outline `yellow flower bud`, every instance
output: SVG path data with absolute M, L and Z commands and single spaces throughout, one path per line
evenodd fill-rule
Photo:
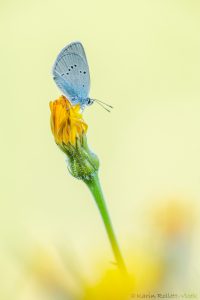
M 73 145 L 75 145 L 76 141 L 76 138 L 78 138 L 84 133 L 86 133 L 88 125 L 83 121 L 82 116 L 80 112 L 80 105 L 72 106 L 70 102 L 68 101 L 66 97 L 62 96 L 59 99 L 54 101 L 55 102 L 50 102 L 51 118 L 51 127 L 56 143 L 60 145 L 61 146 L 66 145 L 69 143 Z
M 71 174 L 75 177 L 82 180 L 86 181 L 90 179 L 98 170 L 99 166 L 99 162 L 98 158 L 89 148 L 87 142 L 86 134 L 88 126 L 84 121 L 80 112 L 80 105 L 72 106 L 66 97 L 62 96 L 58 99 L 53 102 L 50 102 L 51 118 L 51 127 L 54 138 L 56 143 L 63 152 L 67 155 L 68 160 L 68 168 Z

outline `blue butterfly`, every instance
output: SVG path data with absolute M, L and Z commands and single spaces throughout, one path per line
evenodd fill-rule
M 86 106 L 90 105 L 95 101 L 100 105 L 104 104 L 110 107 L 112 107 L 99 100 L 90 98 L 89 96 L 90 84 L 90 76 L 88 64 L 85 52 L 81 42 L 73 42 L 68 45 L 64 47 L 58 55 L 54 64 L 52 72 L 53 74 L 53 78 L 57 85 L 64 94 L 70 101 L 72 105 L 80 104 L 80 105 L 83 110 Z

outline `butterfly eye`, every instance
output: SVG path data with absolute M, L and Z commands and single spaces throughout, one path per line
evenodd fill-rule
M 88 98 L 87 101 L 87 105 L 92 105 L 94 101 L 92 99 Z

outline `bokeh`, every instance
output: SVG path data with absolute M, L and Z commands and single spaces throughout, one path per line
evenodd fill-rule
M 88 142 L 101 159 L 100 176 L 110 212 L 121 247 L 132 272 L 138 279 L 138 288 L 145 290 L 153 289 L 165 291 L 198 293 L 200 273 L 200 227 L 199 223 L 200 209 L 200 120 L 199 116 L 200 106 L 200 2 L 193 0 L 171 0 L 167 1 L 149 0 L 100 1 L 38 0 L 0 0 L 1 72 L 1 108 L 0 112 L 1 148 L 0 259 L 0 294 L 2 299 L 43 299 L 57 297 L 53 294 L 41 296 L 37 284 L 51 272 L 60 274 L 50 279 L 50 286 L 58 284 L 61 289 L 78 291 L 77 286 L 88 287 L 98 276 L 102 278 L 104 273 L 99 265 L 107 267 L 112 263 L 113 257 L 98 211 L 85 185 L 69 176 L 63 154 L 57 149 L 50 131 L 48 102 L 59 97 L 61 93 L 52 80 L 51 69 L 58 52 L 71 41 L 80 40 L 85 48 L 91 72 L 91 96 L 114 105 L 114 110 L 110 114 L 94 104 L 83 113 L 88 126 Z M 53 263 L 59 271 L 43 271 L 44 255 L 49 266 L 53 256 Z M 76 289 L 66 273 L 70 267 L 75 273 Z M 87 280 L 87 285 L 78 283 Z

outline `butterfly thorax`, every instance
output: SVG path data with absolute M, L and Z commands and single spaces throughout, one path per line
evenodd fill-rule
M 75 105 L 78 103 L 79 103 L 81 107 L 83 107 L 91 105 L 94 103 L 94 100 L 88 97 L 87 98 L 73 97 L 71 100 L 72 104 Z

